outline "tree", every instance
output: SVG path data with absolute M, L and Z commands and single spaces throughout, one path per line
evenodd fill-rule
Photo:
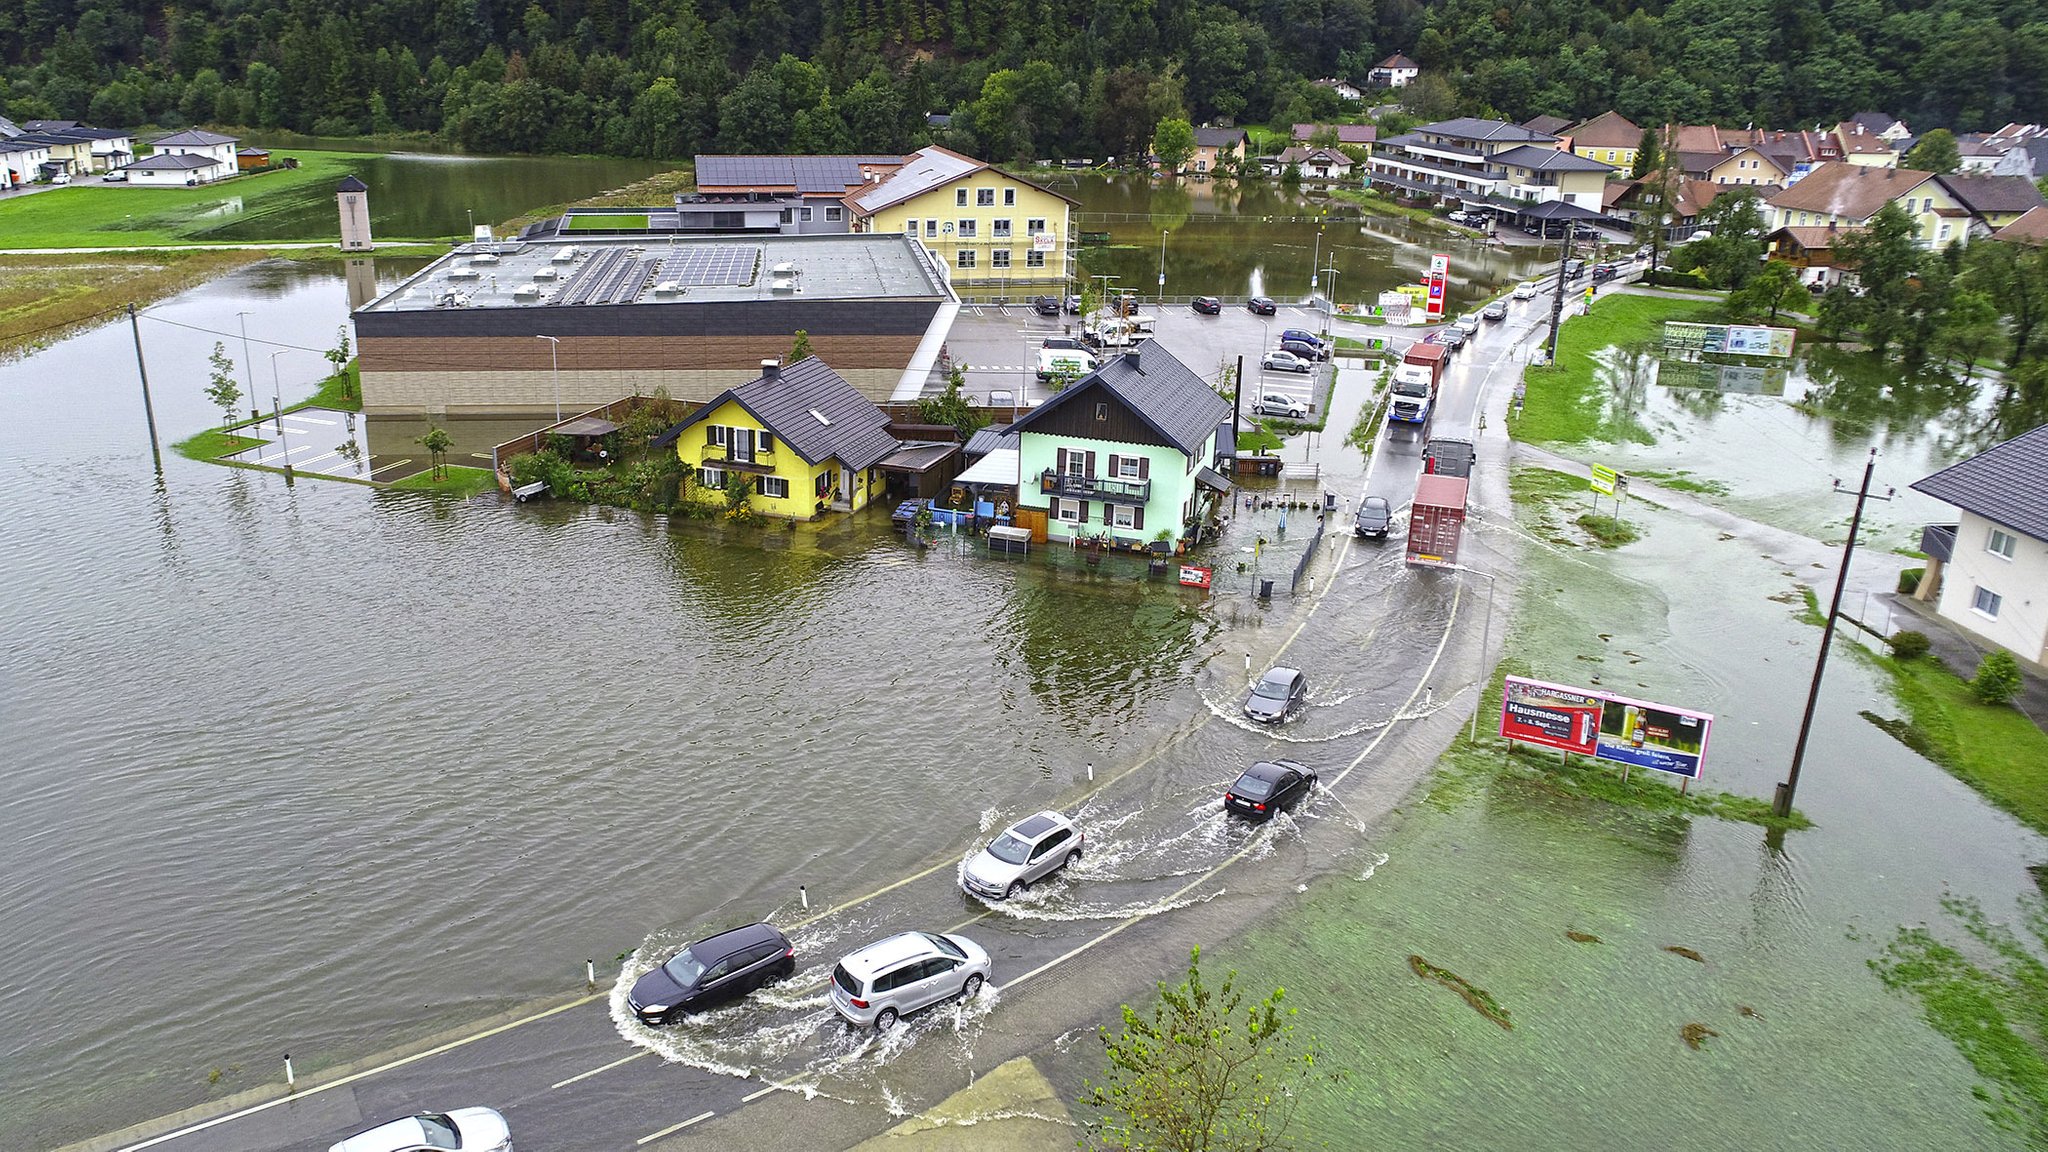
M 1158 158 L 1161 172 L 1177 174 L 1193 155 L 1196 147 L 1193 127 L 1185 118 L 1169 117 L 1159 121 L 1154 132 L 1151 149 Z
M 1796 307 L 1810 302 L 1810 295 L 1801 283 L 1796 269 L 1783 261 L 1770 260 L 1743 287 L 1730 293 L 1725 305 L 1731 317 L 1740 320 L 1767 318 L 1769 323 L 1776 323 L 1780 310 Z
M 1632 179 L 1640 180 L 1664 167 L 1663 154 L 1658 132 L 1656 128 L 1645 128 L 1642 135 L 1630 173 Z
M 2002 336 L 1998 309 L 1987 294 L 1963 288 L 1954 292 L 1936 317 L 1935 343 L 1937 351 L 1944 357 L 1962 360 L 1965 378 L 1974 377 L 1974 366 L 1997 344 Z
M 1835 241 L 1835 251 L 1843 265 L 1855 269 L 1856 289 L 1830 291 L 1822 302 L 1823 319 L 1832 331 L 1855 327 L 1881 357 L 1905 335 L 1914 279 L 1919 270 L 1920 258 L 1915 220 L 1896 202 L 1887 202 L 1872 216 L 1868 227 L 1848 232 Z
M 789 354 L 788 361 L 793 364 L 814 355 L 807 330 L 803 329 L 797 329 L 794 334 L 793 344 Z
M 234 378 L 235 362 L 227 355 L 224 343 L 217 341 L 209 358 L 211 369 L 208 384 L 204 390 L 205 394 L 214 405 L 222 409 L 224 416 L 223 428 L 233 423 L 242 392 Z
M 1201 978 L 1198 947 L 1192 951 L 1186 979 L 1174 987 L 1158 984 L 1160 998 L 1149 1019 L 1125 1004 L 1120 1035 L 1099 1030 L 1109 1065 L 1103 1083 L 1088 1082 L 1084 1099 L 1099 1113 L 1088 1144 L 1101 1149 L 1144 1149 L 1156 1152 L 1241 1152 L 1284 1147 L 1303 1084 L 1319 1075 L 1314 1042 L 1295 1035 L 1294 1009 L 1283 1007 L 1285 991 L 1278 988 L 1256 1004 L 1247 1006 L 1232 970 L 1213 991 Z
M 1701 218 L 1702 227 L 1712 232 L 1708 238 L 1689 242 L 1674 254 L 1674 263 L 1682 270 L 1698 268 L 1717 286 L 1732 289 L 1741 288 L 1757 271 L 1764 251 L 1762 217 L 1757 197 L 1745 191 L 1731 189 L 1717 197 Z
M 1941 175 L 1954 173 L 1960 166 L 1961 160 L 1957 139 L 1948 128 L 1935 128 L 1922 135 L 1904 159 L 1903 167 Z
M 337 328 L 337 344 L 323 352 L 323 356 L 331 363 L 333 376 L 344 377 L 342 388 L 342 396 L 347 397 L 353 394 L 345 375 L 352 353 L 347 326 L 343 324 Z
M 431 462 L 431 479 L 438 481 L 446 479 L 446 467 L 445 458 L 454 441 L 451 435 L 445 428 L 433 423 L 425 435 L 417 439 L 417 443 L 429 450 Z
M 946 390 L 939 396 L 919 399 L 917 405 L 920 421 L 924 423 L 949 425 L 955 428 L 963 442 L 990 421 L 973 407 L 963 393 L 964 374 L 957 365 L 948 370 Z
M 2018 693 L 2022 685 L 2021 675 L 2017 662 L 2010 652 L 2001 649 L 1985 654 L 1970 684 L 1972 693 L 1981 703 L 1996 705 L 2009 703 Z

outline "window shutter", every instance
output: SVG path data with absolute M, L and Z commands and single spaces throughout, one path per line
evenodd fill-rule
M 1065 448 L 1058 448 L 1057 453 L 1057 459 L 1056 472 L 1063 477 L 1067 474 L 1069 450 Z
M 1142 481 L 1149 478 L 1149 457 L 1140 457 L 1138 460 L 1138 479 Z
M 759 435 L 759 450 L 762 452 L 773 452 L 775 444 L 775 439 L 772 433 L 763 430 Z
M 1117 453 L 1108 455 L 1108 475 L 1113 478 L 1120 476 L 1120 471 L 1119 467 L 1120 457 Z
M 1096 459 L 1097 453 L 1091 450 L 1085 453 L 1084 475 L 1092 480 L 1096 475 Z
M 1133 510 L 1133 526 L 1134 530 L 1142 530 L 1144 527 L 1144 516 L 1145 510 L 1143 506 L 1136 506 Z
M 715 445 L 719 444 L 718 431 L 719 426 L 708 424 L 705 426 L 706 438 L 706 445 Z
M 1083 500 L 1078 502 L 1079 508 L 1078 517 L 1078 523 L 1085 525 L 1089 522 L 1090 512 L 1090 501 Z

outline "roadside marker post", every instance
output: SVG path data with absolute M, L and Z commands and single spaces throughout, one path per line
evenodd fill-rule
M 808 900 L 807 889 L 805 885 L 800 885 L 799 888 L 800 899 L 803 909 L 808 911 L 810 906 Z
M 295 1075 L 292 1060 L 289 1053 L 284 1053 L 284 1065 L 288 1091 L 295 1091 Z
M 594 958 L 586 960 L 586 984 L 588 988 L 595 988 L 594 963 Z

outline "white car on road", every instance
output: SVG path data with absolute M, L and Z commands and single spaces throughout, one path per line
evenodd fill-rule
M 1515 300 L 1522 301 L 1535 299 L 1539 294 L 1540 290 L 1534 282 L 1524 282 L 1515 288 L 1512 295 Z
M 332 1152 L 512 1152 L 508 1126 L 501 1113 L 486 1107 L 454 1109 L 447 1113 L 425 1113 L 391 1121 L 350 1137 L 330 1147 Z

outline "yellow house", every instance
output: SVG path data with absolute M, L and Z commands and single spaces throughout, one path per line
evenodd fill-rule
M 1586 159 L 1600 161 L 1625 172 L 1632 170 L 1640 145 L 1643 129 L 1617 112 L 1610 110 L 1566 130 L 1564 134 L 1570 151 Z
M 1753 147 L 1743 147 L 1707 169 L 1707 180 L 1717 184 L 1776 188 L 1783 185 L 1787 174 L 1777 159 Z
M 673 445 L 679 461 L 693 478 L 700 502 L 723 504 L 729 479 L 742 476 L 749 489 L 747 504 L 753 511 L 771 517 L 807 520 L 828 511 L 859 511 L 883 490 L 877 464 L 900 446 L 888 431 L 888 416 L 822 361 L 811 356 L 785 368 L 764 360 L 760 378 L 721 393 L 654 440 L 657 447 Z
M 1792 186 L 1769 197 L 1764 213 L 1766 228 L 1833 226 L 1838 229 L 1865 227 L 1886 202 L 1895 202 L 1913 218 L 1918 241 L 1924 247 L 1942 248 L 1953 241 L 1968 242 L 1971 211 L 1932 173 L 1914 170 L 1870 167 L 1841 160 L 1822 164 Z
M 1072 212 L 1078 201 L 947 149 L 930 145 L 908 156 L 894 172 L 845 197 L 854 232 L 900 233 L 917 237 L 948 271 L 955 286 L 1061 285 L 1071 276 Z

